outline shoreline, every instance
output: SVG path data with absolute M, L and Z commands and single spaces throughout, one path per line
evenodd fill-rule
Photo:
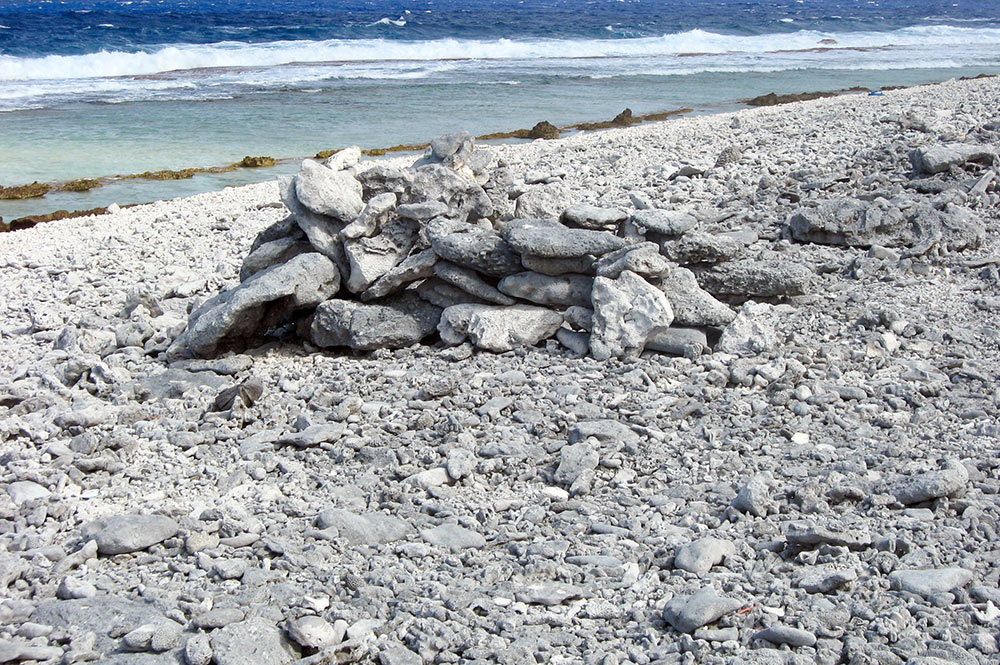
M 240 162 L 223 166 L 193 167 L 174 170 L 146 171 L 142 173 L 88 178 L 48 183 L 33 182 L 29 184 L 4 187 L 0 184 L 0 200 L 33 200 L 44 198 L 46 194 L 66 192 L 85 193 L 91 190 L 128 181 L 150 181 L 187 180 L 198 176 L 230 173 L 242 169 L 262 169 L 299 164 L 303 159 L 325 159 L 336 153 L 339 149 L 322 149 L 311 157 L 295 157 L 247 156 Z M 474 138 L 491 146 L 498 142 L 563 138 L 573 133 L 625 127 L 635 124 L 666 121 L 682 115 L 708 115 L 731 112 L 727 110 L 699 112 L 687 107 L 643 114 L 634 116 L 628 108 L 611 120 L 583 122 L 557 127 L 542 119 L 533 128 L 487 133 Z M 735 105 L 749 108 L 787 104 L 845 95 L 882 92 L 915 86 L 882 86 L 876 90 L 862 87 L 855 87 L 836 90 L 798 93 L 764 93 L 755 97 L 717 103 L 719 108 L 728 109 Z M 0 218 L 0 232 L 20 230 L 48 221 L 89 216 L 107 210 L 107 206 L 76 209 L 62 208 L 46 213 L 30 214 L 10 219 Z M 385 147 L 363 148 L 362 154 L 369 157 L 383 157 L 396 154 L 415 153 L 427 149 L 429 142 Z M 164 199 L 122 203 L 114 202 L 121 207 L 138 205 Z M 984 73 L 974 77 L 962 76 L 955 80 L 964 80 L 998 76 Z M 37 192 L 36 196 L 16 196 L 16 191 Z M 4 190 L 14 195 L 4 196 Z

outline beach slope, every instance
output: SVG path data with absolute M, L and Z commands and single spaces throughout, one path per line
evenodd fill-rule
M 679 663 L 995 662 L 997 651 L 1000 460 L 1000 326 L 999 78 L 982 78 L 869 95 L 852 95 L 484 149 L 506 173 L 508 213 L 556 214 L 574 204 L 685 212 L 696 226 L 664 250 L 738 316 L 712 329 L 697 352 L 597 361 L 552 340 L 500 354 L 435 342 L 397 350 L 321 352 L 287 331 L 235 355 L 167 362 L 166 353 L 200 303 L 238 284 L 241 265 L 258 233 L 289 215 L 274 181 L 0 234 L 0 649 L 5 659 L 172 663 L 496 662 Z M 764 293 L 785 274 L 807 276 L 792 288 Z M 736 251 L 710 269 L 699 256 Z

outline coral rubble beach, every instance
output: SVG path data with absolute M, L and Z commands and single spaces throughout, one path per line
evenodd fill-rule
M 579 203 L 617 209 L 633 222 L 643 208 L 673 210 L 694 228 L 660 248 L 734 313 L 682 354 L 587 353 L 585 326 L 499 354 L 482 350 L 446 331 L 400 350 L 319 349 L 288 326 L 238 352 L 177 359 L 188 317 L 210 298 L 236 286 L 254 238 L 289 215 L 275 181 L 43 224 L 0 238 L 0 662 L 228 663 L 732 663 L 737 664 L 992 663 L 1000 652 L 1000 501 L 1000 326 L 1000 191 L 1000 78 L 986 78 L 688 118 L 518 145 L 478 147 L 508 179 L 491 193 L 496 214 L 552 217 Z M 706 254 L 725 255 L 715 268 L 700 267 Z M 414 160 L 401 158 L 379 163 L 406 168 Z

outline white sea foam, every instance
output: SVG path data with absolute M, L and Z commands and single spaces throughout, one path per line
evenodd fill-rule
M 83 55 L 26 58 L 0 55 L 0 80 L 5 81 L 140 76 L 183 70 L 243 67 L 268 67 L 292 63 L 346 62 L 406 60 L 431 61 L 466 59 L 530 60 L 560 58 L 594 58 L 675 56 L 684 54 L 769 53 L 784 50 L 802 50 L 826 47 L 856 49 L 896 46 L 919 46 L 929 53 L 942 47 L 975 45 L 980 50 L 1000 52 L 1000 28 L 977 28 L 942 26 L 920 26 L 885 32 L 823 32 L 810 30 L 754 36 L 733 36 L 695 30 L 652 38 L 573 40 L 469 40 L 447 39 L 422 41 L 368 40 L 284 41 L 261 44 L 227 42 L 205 45 L 173 45 L 154 51 L 127 52 L 105 51 Z
M 387 17 L 384 17 L 368 25 L 368 27 L 372 27 L 378 25 L 393 25 L 399 27 L 404 27 L 408 22 L 402 17 L 394 20 Z

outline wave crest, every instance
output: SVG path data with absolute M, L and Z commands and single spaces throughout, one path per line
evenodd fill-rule
M 862 49 L 895 46 L 917 46 L 929 49 L 951 45 L 1000 45 L 1000 28 L 975 28 L 944 26 L 917 26 L 892 31 L 831 33 L 811 30 L 750 36 L 737 36 L 694 30 L 651 38 L 568 40 L 469 40 L 447 39 L 416 41 L 377 39 L 309 41 L 282 41 L 259 44 L 226 42 L 204 45 L 181 44 L 166 46 L 155 51 L 103 51 L 82 55 L 51 55 L 34 59 L 0 55 L 0 81 L 56 80 L 157 75 L 171 71 L 222 68 L 264 68 L 297 63 L 472 60 L 615 58 L 754 53 L 830 48 Z

